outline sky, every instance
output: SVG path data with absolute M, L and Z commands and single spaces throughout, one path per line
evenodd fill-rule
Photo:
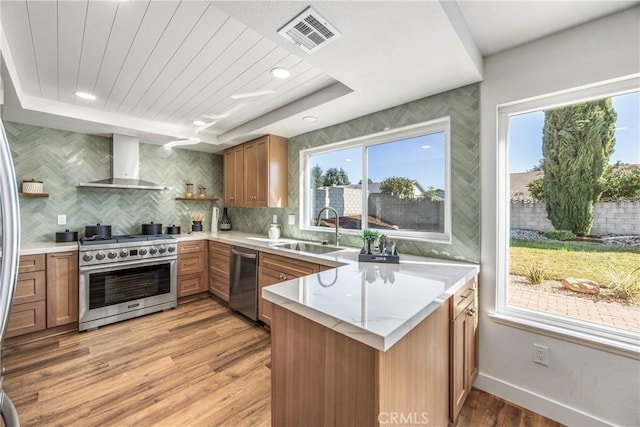
M 544 121 L 544 114 L 541 110 L 534 112 L 511 117 L 509 127 L 510 161 L 510 173 L 526 172 L 539 163 L 542 156 L 542 132 Z M 610 157 L 610 164 L 620 162 L 634 164 L 640 164 L 640 91 L 612 97 L 612 103 L 617 114 L 614 151 Z
M 387 177 L 396 176 L 414 179 L 426 189 L 431 186 L 440 189 L 444 189 L 444 161 L 445 143 L 444 132 L 437 133 L 368 147 L 368 177 L 374 182 L 380 182 Z M 347 174 L 351 183 L 356 185 L 362 178 L 362 148 L 356 147 L 313 156 L 310 161 L 311 166 L 319 165 L 325 173 L 328 168 L 343 168 Z

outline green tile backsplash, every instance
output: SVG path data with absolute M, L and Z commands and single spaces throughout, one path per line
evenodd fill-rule
M 48 198 L 20 199 L 21 223 L 21 243 L 55 241 L 55 231 L 76 230 L 83 234 L 84 226 L 99 223 L 112 225 L 112 233 L 117 234 L 140 233 L 140 224 L 149 222 L 162 223 L 163 227 L 172 224 L 181 225 L 184 232 L 190 230 L 191 214 L 206 213 L 205 230 L 210 230 L 211 207 L 222 205 L 218 202 L 176 201 L 174 197 L 183 195 L 186 181 L 205 186 L 210 197 L 222 198 L 222 156 L 181 149 L 167 149 L 157 145 L 140 143 L 140 178 L 170 187 L 165 191 L 77 188 L 77 183 L 107 178 L 110 174 L 111 154 L 110 138 L 76 133 L 10 122 L 4 123 L 14 161 L 19 189 L 23 180 L 33 178 L 44 182 L 44 191 L 50 194 Z M 58 226 L 56 217 L 61 214 L 67 215 L 67 226 Z

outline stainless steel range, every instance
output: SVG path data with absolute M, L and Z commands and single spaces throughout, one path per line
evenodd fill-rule
M 132 236 L 114 236 L 109 239 L 98 238 L 80 240 L 79 245 L 79 330 L 81 331 L 159 311 L 164 311 L 177 307 L 177 244 L 171 235 L 134 235 Z

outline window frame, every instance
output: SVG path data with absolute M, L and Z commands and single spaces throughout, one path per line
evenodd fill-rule
M 490 315 L 495 321 L 538 333 L 559 337 L 627 356 L 637 357 L 640 347 L 640 338 L 637 333 L 571 318 L 510 305 L 508 301 L 509 274 L 510 222 L 509 171 L 510 148 L 508 138 L 510 117 L 526 113 L 575 104 L 640 91 L 640 77 L 634 76 L 621 78 L 514 102 L 498 105 L 496 109 L 497 125 L 497 227 L 496 231 L 497 245 L 495 309 Z
M 452 243 L 452 227 L 451 166 L 451 119 L 449 115 L 440 118 L 384 131 L 301 150 L 299 154 L 300 173 L 299 190 L 300 197 L 299 210 L 299 230 L 330 232 L 327 227 L 310 226 L 311 218 L 311 203 L 311 193 L 310 189 L 311 171 L 312 166 L 309 161 L 311 156 L 355 147 L 362 147 L 362 183 L 368 182 L 367 147 L 442 132 L 444 133 L 444 153 L 445 188 L 444 215 L 445 221 L 443 233 L 400 230 L 385 230 L 384 234 L 390 237 L 418 241 L 444 243 Z M 363 218 L 368 217 L 368 187 L 363 184 L 362 200 L 361 204 Z M 363 230 L 339 228 L 340 234 L 356 235 Z

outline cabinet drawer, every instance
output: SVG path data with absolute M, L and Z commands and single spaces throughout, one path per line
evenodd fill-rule
M 183 242 L 178 243 L 178 255 L 183 254 L 197 253 L 205 251 L 207 242 L 204 240 L 199 240 L 201 241 Z
M 209 247 L 209 251 L 210 253 L 214 252 L 217 254 L 225 254 L 230 257 L 231 255 L 231 245 L 228 244 L 215 241 L 209 241 L 208 243 Z
M 281 281 L 288 280 L 292 278 L 300 277 L 319 272 L 318 264 L 308 262 L 286 257 L 260 252 L 259 265 L 280 272 L 287 277 L 280 280 Z
M 219 274 L 216 270 L 210 269 L 209 272 L 209 291 L 220 298 L 227 302 L 228 302 L 229 298 L 230 283 L 230 279 L 228 275 Z
M 230 273 L 230 264 L 231 260 L 230 257 L 220 256 L 216 254 L 209 254 L 209 267 L 215 268 L 216 270 L 228 273 Z
M 183 255 L 178 257 L 178 268 L 177 273 L 180 277 L 180 275 L 202 272 L 204 268 L 204 253 L 197 253 L 195 254 Z
M 43 299 L 42 301 L 38 301 L 15 305 L 12 307 L 7 327 L 6 338 L 46 329 L 46 303 Z
M 45 254 L 39 254 L 37 255 L 26 255 L 20 256 L 19 263 L 19 267 L 18 272 L 22 273 L 46 270 L 45 269 Z
M 178 278 L 178 283 L 177 296 L 181 297 L 194 294 L 205 291 L 203 273 L 196 273 L 182 276 Z
M 37 272 L 20 273 L 17 280 L 13 303 L 14 305 L 37 301 L 46 300 L 46 271 L 35 271 Z
M 476 288 L 477 279 L 475 278 L 466 283 L 460 290 L 456 292 L 452 298 L 452 311 L 451 315 L 453 319 L 457 318 L 459 314 L 466 310 L 470 303 L 471 302 L 475 302 L 476 294 Z

